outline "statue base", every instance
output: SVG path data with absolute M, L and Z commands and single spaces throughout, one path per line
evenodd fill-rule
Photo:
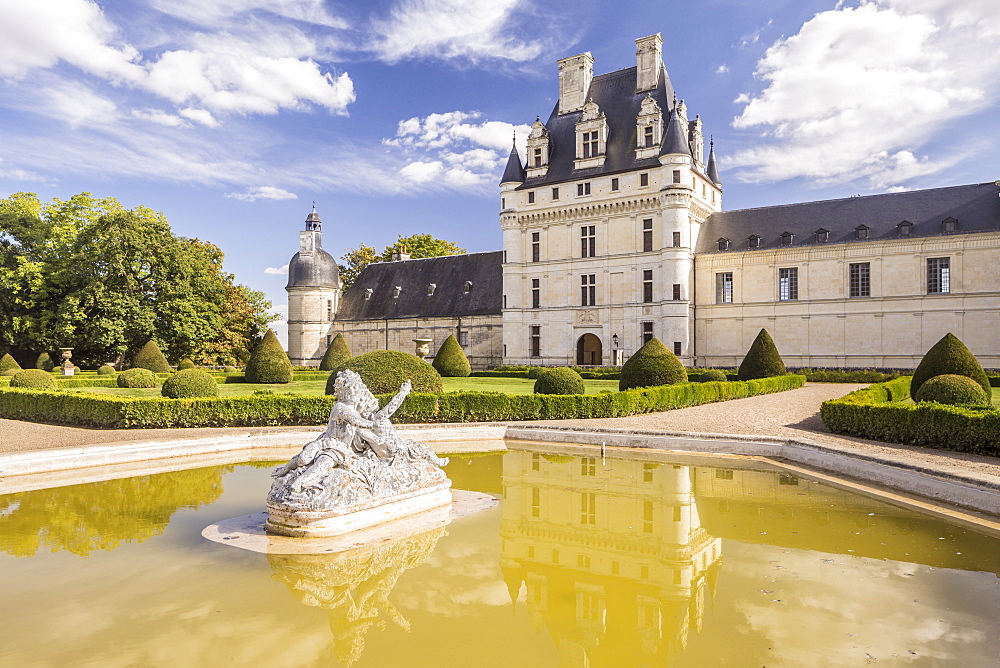
M 450 504 L 452 500 L 451 481 L 447 479 L 437 484 L 393 496 L 381 497 L 351 507 L 328 510 L 309 511 L 285 509 L 267 505 L 268 517 L 264 527 L 268 533 L 292 537 L 332 537 L 374 526 L 407 516 Z

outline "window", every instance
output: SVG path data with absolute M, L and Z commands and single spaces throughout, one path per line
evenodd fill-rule
M 675 302 L 681 300 L 681 284 L 672 284 L 672 298 Z
M 393 291 L 393 298 L 398 298 L 401 292 L 401 286 L 394 286 Z
M 505 202 L 505 198 L 502 197 L 501 200 L 501 208 L 504 209 L 506 208 Z
M 658 466 L 656 463 L 644 462 L 643 465 L 643 482 L 653 482 L 654 478 L 654 473 Z
M 618 191 L 619 189 L 619 178 L 616 177 L 611 179 L 611 190 L 614 191 Z
M 653 322 L 642 322 L 642 345 L 644 345 L 650 341 L 653 337 Z
M 531 236 L 531 262 L 540 262 L 540 232 L 533 232 Z
M 581 228 L 581 257 L 586 258 L 596 256 L 596 225 L 586 225 Z
M 778 481 L 779 485 L 797 486 L 799 482 L 797 476 L 790 474 L 778 474 Z
M 559 188 L 552 188 L 552 200 L 558 200 L 559 198 Z
M 540 489 L 536 487 L 537 488 L 532 488 L 531 513 L 532 517 L 540 517 Z
M 855 238 L 859 240 L 865 240 L 869 238 L 869 232 L 870 228 L 863 224 L 855 227 Z
M 672 175 L 672 183 L 677 184 L 681 183 L 681 170 L 673 170 Z
M 466 294 L 470 293 L 473 288 L 473 282 L 468 280 L 464 282 L 463 289 L 464 293 Z
M 682 342 L 675 341 L 673 344 L 673 351 L 675 356 L 680 356 L 682 353 Z
M 542 167 L 542 148 L 535 148 L 533 157 L 534 167 Z
M 953 217 L 948 217 L 941 222 L 941 231 L 944 233 L 949 233 L 957 231 L 958 220 Z
M 540 279 L 536 278 L 530 280 L 532 284 L 531 290 L 531 307 L 536 309 L 540 307 Z
M 649 125 L 644 128 L 644 147 L 649 148 L 654 146 L 654 127 L 651 125 Z
M 364 299 L 366 300 L 370 300 L 372 296 L 374 290 L 370 288 L 365 290 L 365 294 Z
M 643 219 L 643 252 L 652 252 L 653 248 L 653 219 Z
M 436 284 L 434 283 L 429 283 L 427 287 L 427 295 L 428 297 L 433 296 L 436 290 Z
M 592 306 L 596 305 L 596 274 L 581 275 L 581 306 Z
M 596 458 L 590 457 L 581 458 L 581 476 L 596 476 Z
M 870 289 L 870 263 L 855 263 L 849 265 L 849 293 L 850 297 L 867 297 L 871 296 Z
M 912 228 L 913 224 L 906 220 L 900 222 L 897 226 L 898 235 L 902 237 L 905 236 L 907 237 L 911 235 Z
M 748 244 L 749 248 L 760 248 L 760 237 L 757 235 L 751 235 L 748 239 Z
M 531 471 L 540 471 L 540 460 L 541 458 L 539 453 L 533 453 L 531 463 Z
M 678 522 L 682 521 L 682 506 L 673 506 L 673 521 Z
M 464 348 L 468 346 L 469 341 L 468 336 L 468 331 L 458 331 L 458 342 L 460 346 Z
M 528 192 L 528 202 L 529 204 L 533 204 L 535 200 L 535 195 L 534 191 L 530 191 L 532 192 Z
M 581 524 L 592 525 L 596 525 L 596 493 L 581 493 Z
M 590 195 L 591 193 L 591 186 L 590 182 L 577 184 L 577 196 Z
M 591 158 L 599 155 L 599 133 L 595 131 L 583 133 L 583 158 Z
M 327 305 L 327 315 L 326 319 L 331 322 L 334 318 L 333 300 L 327 300 L 326 307 Z
M 734 480 L 734 474 L 733 470 L 720 469 L 716 469 L 715 474 L 716 479 L 725 480 Z
M 781 268 L 779 271 L 779 301 L 798 300 L 798 291 L 797 268 Z
M 780 242 L 782 246 L 790 246 L 794 241 L 794 234 L 788 232 L 784 232 L 780 237 Z
M 719 251 L 728 251 L 730 244 L 728 238 L 721 238 L 717 240 L 717 242 Z
M 653 533 L 653 528 L 654 510 L 653 501 L 649 500 L 643 500 L 643 533 Z
M 332 340 L 332 336 L 330 335 L 326 335 L 326 345 L 329 346 Z
M 727 303 L 733 303 L 733 276 L 732 272 L 716 273 L 716 304 Z
M 640 187 L 644 187 L 649 185 L 649 177 L 648 173 L 643 173 L 641 174 L 640 175 Z
M 642 286 L 643 298 L 643 302 L 653 302 L 653 270 L 643 270 L 643 282 Z
M 817 243 L 825 243 L 829 241 L 829 236 L 830 232 L 823 228 L 819 228 L 815 233 Z
M 950 258 L 946 257 L 942 258 L 927 258 L 927 294 L 939 294 L 950 293 Z
M 672 243 L 673 247 L 681 247 L 681 234 L 678 230 L 672 233 Z
M 529 329 L 530 333 L 529 340 L 529 357 L 536 358 L 540 357 L 540 335 L 541 325 L 532 325 Z

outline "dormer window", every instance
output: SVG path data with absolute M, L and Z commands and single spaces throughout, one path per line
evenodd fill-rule
M 913 224 L 906 220 L 905 220 L 897 224 L 897 230 L 898 236 L 903 237 L 908 237 L 911 235 Z
M 392 296 L 394 299 L 399 297 L 401 292 L 401 286 L 394 286 Z
M 373 289 L 369 288 L 365 290 L 365 293 L 364 300 L 370 300 L 373 294 Z
M 761 237 L 757 235 L 750 235 L 748 238 L 748 246 L 750 249 L 759 248 L 760 244 Z
M 728 251 L 730 246 L 730 241 L 726 238 L 719 238 L 717 241 L 719 251 Z
M 473 284 L 472 282 L 468 280 L 464 282 L 463 290 L 465 294 L 466 294 L 470 293 L 473 288 Z
M 580 120 L 576 125 L 576 159 L 574 165 L 574 169 L 585 169 L 604 165 L 608 133 L 608 127 L 604 113 L 600 111 L 598 105 L 591 100 L 586 103 L 583 107 Z
M 662 114 L 659 104 L 648 94 L 641 104 L 641 108 L 636 118 L 636 159 L 643 159 L 657 156 L 662 138 L 663 123 Z
M 946 233 L 955 232 L 957 229 L 958 221 L 955 217 L 949 217 L 941 221 L 941 232 Z
M 865 240 L 869 238 L 869 234 L 870 228 L 863 223 L 855 228 L 855 238 L 858 240 Z
M 780 235 L 780 246 L 791 246 L 794 241 L 794 234 L 787 231 Z
M 530 133 L 527 140 L 527 148 L 528 164 L 526 170 L 528 178 L 544 176 L 547 172 L 550 150 L 550 140 L 548 131 L 544 124 L 536 116 L 536 121 L 532 124 Z
M 434 295 L 436 288 L 437 287 L 435 283 L 429 283 L 427 289 L 427 296 L 429 297 Z
M 829 237 L 830 231 L 823 228 L 819 228 L 815 233 L 817 243 L 825 243 L 829 241 Z

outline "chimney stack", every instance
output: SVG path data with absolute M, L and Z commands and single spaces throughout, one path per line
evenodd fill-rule
M 593 76 L 593 66 L 594 60 L 590 51 L 585 53 L 563 59 L 558 61 L 560 90 L 559 105 L 559 114 L 563 114 L 581 109 L 586 102 L 586 98 Z
M 657 85 L 662 64 L 662 37 L 660 32 L 650 36 L 636 39 L 636 58 L 637 66 L 636 91 L 639 92 L 653 89 Z

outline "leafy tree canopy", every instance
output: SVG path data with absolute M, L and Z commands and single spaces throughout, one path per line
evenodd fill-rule
M 347 289 L 354 282 L 366 265 L 375 262 L 387 262 L 392 260 L 392 254 L 401 248 L 413 258 L 422 258 L 464 254 L 466 250 L 449 241 L 436 238 L 430 234 L 413 234 L 407 237 L 399 236 L 394 244 L 386 246 L 380 254 L 373 247 L 362 244 L 358 249 L 347 249 L 345 253 L 341 258 L 344 264 L 338 264 L 339 271 L 343 289 Z

